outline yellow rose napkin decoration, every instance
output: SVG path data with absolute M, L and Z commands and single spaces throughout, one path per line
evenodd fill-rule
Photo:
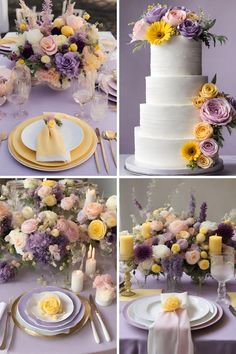
M 39 302 L 39 308 L 42 314 L 42 315 L 49 316 L 56 319 L 58 314 L 59 315 L 62 314 L 63 310 L 62 304 L 60 299 L 58 295 L 52 294 L 49 295 L 45 295 Z
M 45 125 L 38 134 L 36 146 L 36 160 L 42 162 L 56 162 L 54 161 L 70 162 L 71 160 L 70 151 L 67 151 L 61 134 L 59 128 L 62 124 L 60 120 L 56 119 L 55 115 L 50 115 L 44 118 Z
M 187 292 L 183 292 L 185 293 L 162 293 L 161 295 L 161 299 L 162 307 L 163 311 L 167 312 L 176 311 L 176 310 L 181 308 L 183 309 L 187 308 L 188 304 L 188 296 Z

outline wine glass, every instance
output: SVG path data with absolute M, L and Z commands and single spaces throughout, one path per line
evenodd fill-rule
M 14 69 L 12 70 L 11 79 L 11 89 L 7 96 L 7 100 L 12 103 L 18 106 L 18 107 L 17 111 L 13 113 L 14 118 L 26 118 L 28 115 L 28 113 L 23 107 L 29 97 L 31 89 L 31 74 L 29 68 L 24 65 L 16 65 Z
M 78 78 L 75 82 L 74 85 L 74 89 L 73 98 L 75 102 L 79 104 L 81 108 L 80 113 L 83 117 L 83 119 L 85 114 L 84 109 L 85 105 L 89 102 L 90 102 L 93 97 L 95 89 L 95 84 L 96 74 L 93 72 L 88 72 L 84 73 L 81 73 Z M 79 113 L 74 115 L 79 116 Z
M 7 99 L 6 97 L 11 88 L 10 78 L 11 76 L 11 70 L 7 68 L 3 67 L 0 67 L 0 108 L 5 103 Z M 6 113 L 2 111 L 0 111 L 0 120 L 6 116 Z
M 91 104 L 90 113 L 91 116 L 94 121 L 99 121 L 103 120 L 106 116 L 108 111 L 108 94 L 102 90 L 100 89 L 102 88 L 98 87 L 94 94 Z
M 234 278 L 234 251 L 230 253 L 224 253 L 217 255 L 212 254 L 211 257 L 211 274 L 214 279 L 218 281 L 217 297 L 216 301 L 220 303 L 221 302 L 228 304 L 228 301 L 226 291 L 226 287 L 225 283 L 230 280 Z

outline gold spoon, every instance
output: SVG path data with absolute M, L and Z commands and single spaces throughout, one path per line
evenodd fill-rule
M 112 156 L 115 166 L 117 166 L 116 158 L 115 153 L 113 149 L 112 142 L 110 141 L 118 139 L 117 138 L 117 137 L 116 133 L 110 130 L 105 130 L 107 131 L 103 131 L 102 134 L 103 139 L 108 140 L 109 142 L 111 152 Z
M 8 139 L 8 135 L 7 131 L 3 131 L 0 135 L 0 146 L 2 142 Z

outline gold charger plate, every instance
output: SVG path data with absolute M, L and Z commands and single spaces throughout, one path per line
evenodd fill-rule
M 52 339 L 64 337 L 71 335 L 76 332 L 83 328 L 84 326 L 87 322 L 90 316 L 91 312 L 91 307 L 88 300 L 84 297 L 79 295 L 78 296 L 85 307 L 85 313 L 81 321 L 75 326 L 70 329 L 68 333 L 63 333 L 50 336 L 44 335 L 30 329 L 26 327 L 19 323 L 16 317 L 17 306 L 20 299 L 23 295 L 24 294 L 22 294 L 15 300 L 12 306 L 11 312 L 12 318 L 16 326 L 27 334 L 33 336 L 42 338 L 47 339 Z

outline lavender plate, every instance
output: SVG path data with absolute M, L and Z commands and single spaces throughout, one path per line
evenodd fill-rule
M 69 324 L 71 324 L 72 321 L 77 320 L 77 316 L 81 317 L 82 304 L 80 299 L 74 294 L 69 291 L 56 287 L 50 286 L 46 286 L 48 287 L 42 287 L 34 289 L 21 297 L 18 304 L 18 308 L 17 309 L 20 317 L 26 322 L 32 326 L 39 328 L 46 329 L 50 329 L 55 330 L 63 327 Z M 51 323 L 37 319 L 36 317 L 34 318 L 29 317 L 27 313 L 26 312 L 26 305 L 28 301 L 33 294 L 38 293 L 45 292 L 45 291 L 49 292 L 60 291 L 70 297 L 72 301 L 74 306 L 74 310 L 70 316 L 62 321 L 55 323 Z

